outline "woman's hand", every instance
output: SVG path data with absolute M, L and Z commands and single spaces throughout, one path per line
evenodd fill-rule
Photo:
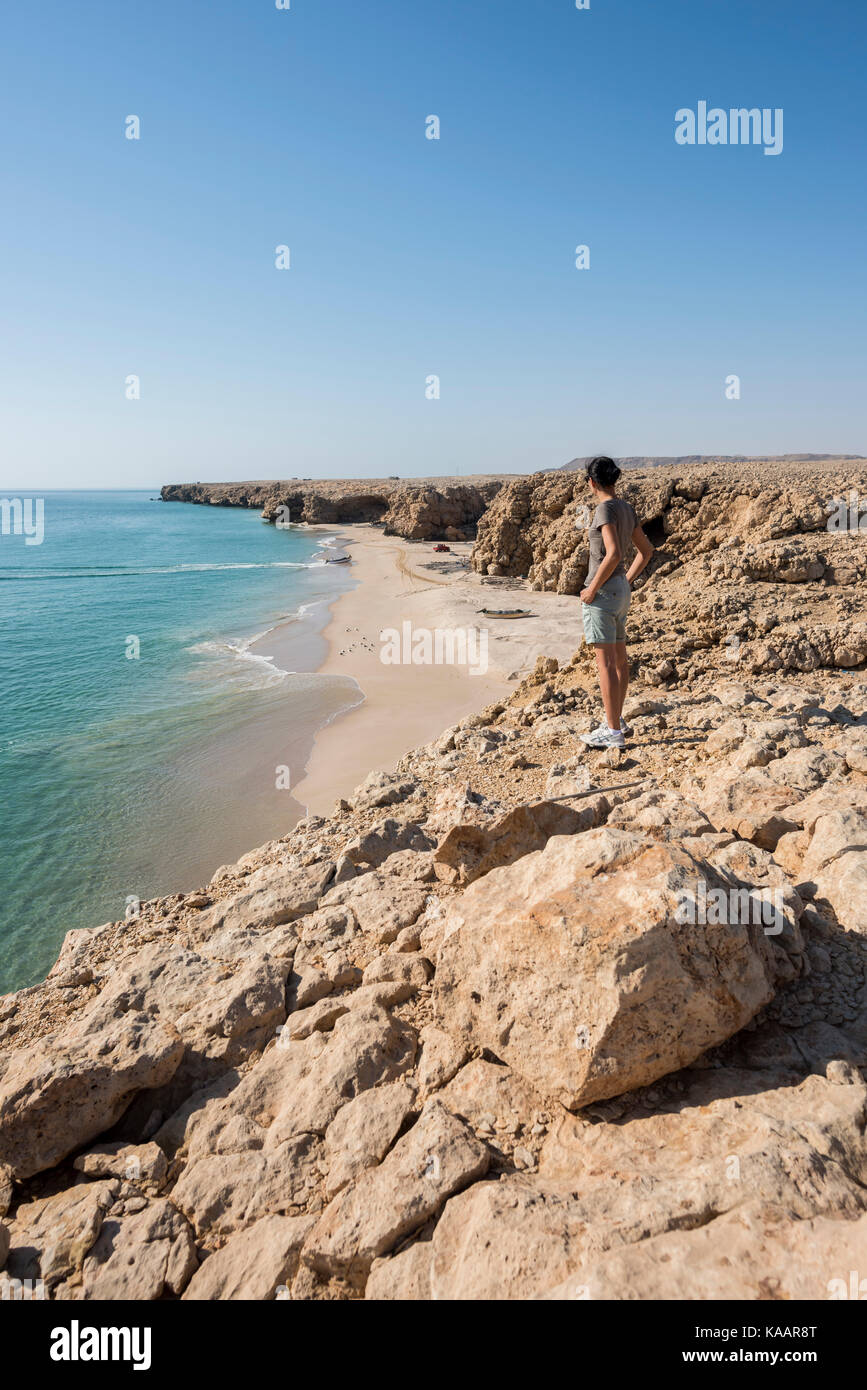
M 589 604 L 593 603 L 597 595 L 596 591 L 589 587 L 581 591 L 579 596 L 582 602 Z

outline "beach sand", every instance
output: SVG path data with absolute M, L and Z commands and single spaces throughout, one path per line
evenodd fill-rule
M 361 525 L 332 528 L 353 560 L 347 568 L 354 586 L 335 600 L 324 635 L 329 649 L 319 673 L 356 681 L 359 703 L 319 731 L 304 775 L 292 793 L 313 814 L 328 814 L 339 797 L 348 796 L 370 771 L 390 771 L 407 750 L 431 740 L 465 716 L 506 695 L 533 666 L 540 652 L 568 661 L 580 643 L 580 604 L 577 598 L 487 585 L 467 568 L 471 543 L 451 543 L 450 554 L 434 554 L 432 541 L 414 542 L 384 535 L 377 527 Z M 478 628 L 487 632 L 487 672 L 471 675 L 468 664 L 385 664 L 381 659 L 381 631 L 401 628 L 408 621 L 413 632 Z M 529 609 L 533 617 L 517 620 L 485 620 L 476 610 L 486 606 L 494 609 L 517 606 Z M 281 664 L 278 640 L 274 658 Z

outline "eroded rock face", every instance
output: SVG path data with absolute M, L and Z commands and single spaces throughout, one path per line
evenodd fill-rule
M 627 717 L 635 729 L 617 766 L 573 745 L 599 709 L 579 652 L 571 664 L 543 658 L 516 691 L 364 784 L 354 798 L 217 872 L 206 890 L 143 904 L 140 920 L 70 934 L 46 983 L 0 1002 L 0 1255 L 9 1278 L 44 1278 L 51 1298 L 367 1299 L 785 1296 L 833 1297 L 818 1281 L 836 1235 L 843 1262 L 857 1260 L 867 1193 L 867 935 L 860 910 L 867 816 L 867 684 L 814 669 L 809 682 L 749 679 L 747 662 L 713 682 L 683 684 L 669 672 L 634 690 Z M 674 491 L 663 509 L 664 524 L 683 525 L 705 494 Z M 753 501 L 744 528 L 788 525 L 786 506 Z M 797 576 L 800 548 L 785 541 L 789 591 L 827 582 Z M 723 578 L 694 601 L 720 604 L 720 623 L 732 618 Z
M 101 1181 L 70 1188 L 48 1197 L 20 1204 L 8 1229 L 10 1247 L 6 1268 L 7 1277 L 23 1280 L 42 1280 L 50 1292 L 57 1284 L 79 1277 L 84 1259 L 98 1237 L 107 1212 L 119 1194 L 120 1186 L 117 1181 Z
M 381 1164 L 365 1173 L 335 1199 L 311 1233 L 302 1252 L 302 1259 L 313 1269 L 326 1274 L 339 1273 L 350 1279 L 366 1274 L 374 1258 L 387 1252 L 400 1240 L 435 1214 L 450 1194 L 484 1174 L 490 1161 L 488 1150 L 465 1125 L 434 1099 L 427 1103 L 418 1121 Z
M 641 1300 L 822 1300 L 852 1297 L 851 1270 L 861 1268 L 867 1243 L 867 1213 L 851 1221 L 822 1217 L 793 1222 L 783 1207 L 746 1206 L 696 1230 L 672 1231 L 586 1260 L 564 1282 L 538 1297 L 554 1300 L 618 1299 Z
M 444 882 L 467 884 L 497 868 L 515 862 L 533 850 L 542 848 L 552 836 L 572 834 L 595 826 L 605 819 L 610 809 L 607 799 L 602 794 L 577 801 L 574 807 L 555 800 L 547 800 L 513 809 L 486 824 L 463 822 L 453 826 L 441 841 L 433 856 L 437 876 Z
M 536 1086 L 573 1109 L 645 1084 L 686 1064 L 745 1025 L 773 996 L 776 976 L 775 956 L 762 926 L 733 920 L 720 925 L 677 920 L 681 903 L 700 883 L 728 894 L 729 885 L 708 862 L 634 835 L 606 829 L 550 840 L 546 848 L 486 877 L 468 889 L 448 915 L 437 967 L 435 1004 L 439 1025 L 476 1046 L 486 1048 Z
M 144 1012 L 131 1011 L 96 1025 L 96 1016 L 102 1014 L 98 1000 L 96 1009 L 86 1014 L 57 1041 L 46 1039 L 14 1057 L 0 1080 L 0 1156 L 18 1178 L 26 1178 L 55 1164 L 73 1150 L 104 1132 L 118 1119 L 136 1092 L 166 1084 L 172 1078 L 183 1056 L 184 1044 L 177 1032 Z
M 323 480 L 227 484 L 176 484 L 163 486 L 160 497 L 165 501 L 183 501 L 209 505 L 257 507 L 268 521 L 287 519 L 311 524 L 384 523 L 386 533 L 416 540 L 433 539 L 456 540 L 473 538 L 477 521 L 502 484 L 498 477 L 488 477 L 473 483 L 455 483 L 445 479 L 414 482 L 386 479 L 337 481 Z
M 255 1068 L 226 1096 L 207 1100 L 188 1116 L 183 1139 L 187 1163 L 171 1198 L 188 1216 L 198 1232 L 230 1234 L 267 1214 L 299 1214 L 328 1163 L 321 1140 L 343 1106 L 369 1088 L 395 1080 L 412 1068 L 417 1044 L 415 1032 L 375 1004 L 354 1009 L 336 1020 L 331 1033 L 314 1032 L 306 1038 L 271 1048 Z
M 315 1220 L 311 1217 L 288 1217 L 275 1215 L 263 1217 L 234 1236 L 218 1251 L 208 1257 L 194 1274 L 183 1295 L 185 1301 L 237 1300 L 246 1301 L 271 1301 L 282 1290 L 286 1290 L 296 1274 L 300 1249 Z
M 479 1183 L 449 1202 L 430 1242 L 427 1267 L 432 1298 L 469 1300 L 546 1297 L 667 1297 L 713 1298 L 709 1244 L 705 1272 L 689 1295 L 689 1266 L 665 1273 L 665 1251 L 686 1252 L 679 1239 L 691 1227 L 713 1233 L 720 1213 L 769 1208 L 785 1215 L 784 1247 L 803 1251 L 809 1268 L 813 1218 L 839 1221 L 841 1242 L 859 1238 L 866 1204 L 862 1184 L 866 1157 L 861 1132 L 865 1092 L 862 1082 L 839 1086 L 815 1075 L 799 1086 L 765 1091 L 755 1074 L 720 1071 L 689 1074 L 676 1107 L 653 1114 L 639 1106 L 628 1124 L 591 1122 L 579 1116 L 562 1116 L 544 1145 L 539 1174 Z M 637 1294 L 602 1276 L 605 1270 L 636 1271 L 642 1292 Z M 741 1288 L 740 1297 L 759 1297 L 734 1271 L 722 1277 L 722 1288 Z
M 158 1200 L 136 1214 L 104 1220 L 99 1234 L 82 1266 L 82 1297 L 101 1301 L 158 1299 L 166 1292 L 177 1295 L 184 1289 L 196 1267 L 195 1244 L 190 1226 L 170 1201 Z

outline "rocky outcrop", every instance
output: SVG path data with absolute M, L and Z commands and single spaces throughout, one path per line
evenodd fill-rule
M 768 463 L 752 471 L 722 464 L 632 471 L 623 476 L 618 493 L 632 503 L 656 551 L 649 570 L 636 583 L 629 623 L 630 653 L 635 665 L 671 687 L 729 669 L 753 676 L 859 667 L 867 663 L 867 604 L 864 599 L 867 570 L 863 541 L 867 523 L 867 468 L 862 461 L 833 466 L 819 462 Z M 531 590 L 578 594 L 585 585 L 589 559 L 587 529 L 594 507 L 583 475 L 559 472 L 514 480 L 502 488 L 481 519 L 471 565 L 482 576 L 524 581 Z
M 477 522 L 505 479 L 488 476 L 457 483 L 447 478 L 404 482 L 396 479 L 355 480 L 343 481 L 319 480 L 226 484 L 167 484 L 161 490 L 161 499 L 219 506 L 257 507 L 265 520 L 318 525 L 365 523 L 383 525 L 387 534 L 415 540 L 467 540 L 475 537 Z
M 47 981 L 2 1001 L 0 1024 L 0 1280 L 40 1280 L 51 1299 L 317 1299 L 826 1298 L 859 1262 L 867 1216 L 867 742 L 867 684 L 852 672 L 817 669 L 804 681 L 725 675 L 690 684 L 644 683 L 626 706 L 633 732 L 626 751 L 603 759 L 576 739 L 599 710 L 583 651 L 562 669 L 546 658 L 514 692 L 406 757 L 392 775 L 371 777 L 327 817 L 307 817 L 288 835 L 220 870 L 202 891 L 143 904 L 139 918 L 70 934 Z
M 26 1178 L 58 1162 L 76 1148 L 109 1129 L 138 1092 L 170 1082 L 183 1056 L 183 1042 L 176 1032 L 146 1012 L 106 1011 L 99 1000 L 96 1007 L 87 1011 L 58 1039 L 48 1038 L 12 1056 L 0 1082 L 0 1154 L 16 1178 Z
M 774 995 L 778 969 L 752 871 L 746 883 L 726 866 L 635 834 L 605 829 L 551 839 L 543 850 L 527 854 L 511 867 L 495 870 L 469 888 L 446 916 L 438 958 L 434 1004 L 439 1026 L 456 1033 L 467 1046 L 489 1050 L 531 1084 L 573 1109 L 646 1085 L 683 1066 L 741 1029 Z M 737 911 L 725 911 L 722 922 L 695 920 L 705 914 L 680 910 L 700 891 L 726 897 L 743 888 Z M 791 916 L 779 923 L 779 932 L 800 955 L 800 899 L 790 894 Z

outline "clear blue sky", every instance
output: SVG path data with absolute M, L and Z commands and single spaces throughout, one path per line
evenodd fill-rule
M 295 0 L 282 12 L 269 0 L 85 0 L 79 4 L 8 5 L 3 20 L 0 400 L 4 418 L 1 487 L 156 486 L 165 481 L 531 470 L 587 455 L 867 450 L 865 425 L 864 90 L 867 11 L 850 0 L 592 0 L 589 12 L 566 0 Z M 784 152 L 776 158 L 755 147 L 681 147 L 674 142 L 675 110 L 700 102 L 784 109 Z M 274 269 L 276 245 L 291 246 L 291 270 Z M 591 246 L 590 270 L 574 269 L 576 244 Z M 741 400 L 725 400 L 725 377 L 741 376 Z M 141 377 L 141 400 L 124 399 L 127 375 Z M 440 117 L 441 140 L 425 140 L 425 117 Z M 140 141 L 123 136 L 129 114 L 141 117 Z M 441 399 L 425 399 L 427 375 L 441 377 Z

